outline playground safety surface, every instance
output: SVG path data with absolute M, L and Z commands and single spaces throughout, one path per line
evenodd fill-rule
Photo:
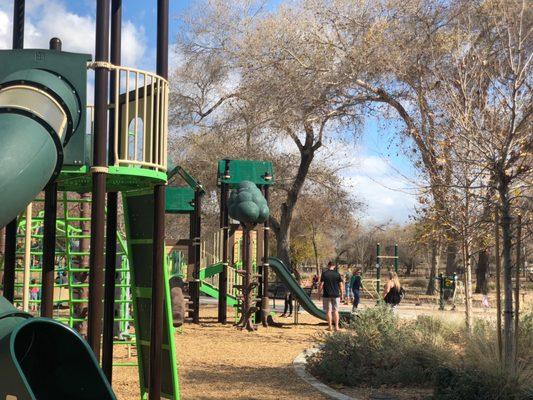
M 291 362 L 300 352 L 316 343 L 316 336 L 323 332 L 326 327 L 319 320 L 306 314 L 299 315 L 299 325 L 294 327 L 292 318 L 276 318 L 280 322 L 284 322 L 288 325 L 283 328 L 261 328 L 253 333 L 238 330 L 229 323 L 225 326 L 216 323 L 216 307 L 202 307 L 200 325 L 186 324 L 182 332 L 176 334 L 176 347 L 179 364 L 179 375 L 182 400 L 253 399 L 269 400 L 280 399 L 306 399 L 321 400 L 326 398 L 296 375 Z M 113 386 L 119 400 L 139 400 L 138 379 L 137 373 L 134 368 L 123 367 L 114 369 Z

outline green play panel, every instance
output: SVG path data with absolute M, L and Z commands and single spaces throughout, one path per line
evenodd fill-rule
M 274 175 L 272 163 L 268 161 L 223 159 L 225 160 L 219 160 L 217 175 L 218 184 L 223 183 L 227 184 L 232 189 L 238 186 L 239 183 L 243 181 L 250 181 L 261 186 L 269 186 L 274 184 Z

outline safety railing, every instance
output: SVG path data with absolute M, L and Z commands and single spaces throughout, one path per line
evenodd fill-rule
M 115 79 L 114 99 L 109 105 L 109 109 L 114 111 L 110 116 L 113 120 L 113 137 L 112 146 L 115 161 L 109 165 L 145 168 L 166 172 L 167 168 L 168 109 L 168 100 L 169 90 L 168 81 L 157 75 L 149 72 L 127 67 L 113 65 L 109 63 L 95 63 L 88 64 L 88 68 L 105 67 L 110 71 L 110 76 Z M 94 109 L 89 108 L 87 113 L 91 131 L 93 126 Z

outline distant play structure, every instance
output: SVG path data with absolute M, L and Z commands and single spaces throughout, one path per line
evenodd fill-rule
M 398 244 L 394 244 L 394 256 L 382 255 L 381 252 L 381 244 L 377 242 L 376 247 L 376 292 L 379 299 L 381 295 L 381 272 L 383 260 L 392 259 L 393 261 L 394 272 L 398 273 L 399 263 Z
M 317 307 L 306 290 L 300 286 L 290 269 L 282 260 L 268 255 L 268 239 L 269 232 L 268 219 L 255 225 L 254 229 L 248 229 L 251 238 L 245 239 L 242 224 L 238 212 L 232 215 L 230 210 L 231 204 L 228 197 L 230 192 L 236 197 L 241 184 L 250 188 L 252 183 L 262 191 L 264 198 L 268 205 L 269 188 L 274 182 L 274 172 L 271 163 L 263 161 L 239 160 L 226 159 L 219 161 L 217 175 L 221 193 L 220 220 L 221 230 L 213 235 L 212 239 L 202 242 L 199 277 L 201 293 L 218 299 L 218 321 L 225 324 L 228 320 L 227 315 L 228 306 L 235 308 L 235 321 L 242 324 L 249 329 L 260 323 L 265 327 L 272 323 L 268 296 L 269 290 L 269 270 L 273 271 L 279 280 L 284 283 L 305 311 L 322 320 L 327 319 L 324 311 Z M 351 313 L 342 312 L 343 320 L 349 319 Z M 243 305 L 246 296 L 252 297 Z M 243 279 L 246 275 L 250 276 L 247 281 Z M 248 193 L 243 196 L 248 199 Z M 250 319 L 251 314 L 254 318 Z

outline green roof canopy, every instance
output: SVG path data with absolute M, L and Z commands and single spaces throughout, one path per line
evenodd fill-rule
M 272 185 L 274 182 L 274 176 L 272 163 L 268 161 L 246 160 L 237 160 L 226 159 L 218 161 L 218 167 L 217 180 L 218 184 L 224 183 L 228 184 L 230 188 L 235 188 L 241 181 L 250 181 L 258 185 Z

